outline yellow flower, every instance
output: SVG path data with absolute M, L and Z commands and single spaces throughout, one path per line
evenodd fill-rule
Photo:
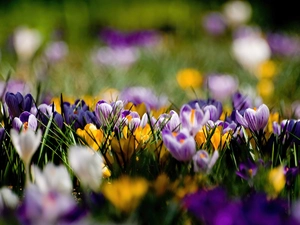
M 267 127 L 268 132 L 272 132 L 273 130 L 273 122 L 279 122 L 279 113 L 277 112 L 273 113 L 270 113 L 270 114 Z
M 146 180 L 141 178 L 131 178 L 127 176 L 124 176 L 116 180 L 111 183 L 105 183 L 103 186 L 102 191 L 105 197 L 117 208 L 123 212 L 128 213 L 129 213 L 135 209 L 138 205 L 140 201 L 146 193 L 148 189 L 148 184 Z
M 136 139 L 137 143 L 142 143 L 140 142 L 144 143 L 146 142 L 150 139 L 150 135 L 152 134 L 150 125 L 148 124 L 146 124 L 144 128 L 140 127 L 140 126 L 136 128 L 135 132 L 134 130 L 134 135 Z
M 283 166 L 279 166 L 275 168 L 274 168 L 269 172 L 268 176 L 268 180 L 270 185 L 272 189 L 271 194 L 274 198 L 275 197 L 281 192 L 285 185 L 286 181 L 284 173 L 284 169 Z
M 88 145 L 94 149 L 96 151 L 98 150 L 103 140 L 103 133 L 101 129 L 97 129 L 97 128 L 94 124 L 90 123 L 85 126 L 83 130 L 79 128 L 76 131 L 76 133 L 86 141 Z
M 202 84 L 203 79 L 201 74 L 200 72 L 196 70 L 191 68 L 187 68 L 179 71 L 176 76 L 178 84 L 182 89 L 193 88 L 197 88 L 201 86 Z
M 257 90 L 260 96 L 265 100 L 269 98 L 273 95 L 274 91 L 274 85 L 272 81 L 268 79 L 263 79 L 259 81 L 257 85 Z
M 277 71 L 277 68 L 275 62 L 271 60 L 266 60 L 268 61 L 265 61 L 259 65 L 257 73 L 258 77 L 263 78 L 268 78 L 268 79 L 272 78 L 276 75 Z

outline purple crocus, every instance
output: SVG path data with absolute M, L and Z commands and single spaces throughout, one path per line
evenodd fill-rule
M 221 13 L 217 12 L 211 12 L 203 18 L 203 23 L 202 23 L 204 28 L 209 34 L 217 36 L 222 34 L 225 32 L 226 28 L 226 23 L 224 18 Z
M 206 123 L 209 120 L 210 114 L 208 110 L 205 112 L 203 112 L 202 108 L 201 110 L 198 104 L 196 104 L 196 108 L 194 110 L 190 105 L 187 104 L 183 105 L 180 111 L 180 118 L 183 129 L 184 128 L 188 130 L 189 130 L 190 134 L 194 137 L 197 133 Z
M 143 103 L 147 106 L 147 110 L 155 110 L 159 109 L 164 106 L 167 105 L 167 97 L 163 96 L 156 96 L 152 89 L 144 87 L 136 86 L 137 87 L 132 87 L 124 89 L 120 94 L 120 99 L 125 101 L 127 102 L 131 102 L 135 105 L 138 105 Z
M 252 131 L 254 132 L 258 132 L 264 129 L 266 126 L 268 122 L 269 116 L 270 115 L 269 108 L 264 104 L 263 104 L 255 111 L 255 110 L 250 108 L 246 109 L 243 116 L 237 111 L 236 112 L 236 120 L 238 123 L 246 128 L 248 128 Z
M 210 156 L 207 151 L 203 150 L 199 150 L 193 157 L 194 169 L 195 172 L 200 172 L 209 173 L 219 157 L 219 153 L 217 150 Z
M 168 113 L 161 114 L 155 123 L 155 126 L 162 130 L 166 129 L 172 132 L 178 132 L 180 128 L 180 124 L 181 124 L 179 116 L 174 110 L 172 110 L 167 114 Z
M 243 179 L 248 181 L 249 185 L 252 186 L 253 184 L 253 178 L 256 174 L 258 170 L 258 165 L 255 163 L 250 159 L 249 159 L 245 162 L 247 163 L 240 163 L 239 168 L 239 169 L 236 173 L 237 175 Z
M 232 101 L 233 109 L 236 110 L 240 110 L 238 111 L 245 110 L 248 108 L 252 107 L 251 100 L 248 96 L 246 96 L 239 92 L 235 92 L 232 96 Z
M 300 41 L 294 37 L 289 36 L 285 34 L 277 33 L 271 33 L 267 35 L 267 40 L 273 54 L 277 55 L 286 56 L 292 56 L 300 53 Z
M 119 100 L 110 104 L 103 100 L 97 102 L 95 110 L 95 114 L 100 124 L 100 126 L 108 126 L 112 121 L 115 126 L 118 121 L 124 109 L 123 108 L 123 102 Z
M 162 137 L 164 144 L 166 147 L 170 152 L 173 157 L 179 161 L 190 161 L 195 153 L 196 153 L 196 143 L 193 136 L 191 136 L 188 130 L 183 128 L 183 129 L 176 133 L 177 132 L 172 132 L 166 129 L 162 131 Z
M 15 117 L 13 120 L 12 124 L 13 128 L 19 131 L 22 129 L 27 130 L 28 128 L 33 130 L 34 132 L 37 129 L 38 123 L 36 116 L 30 113 L 30 112 L 25 111 L 21 113 L 19 117 Z
M 207 79 L 208 87 L 210 93 L 214 99 L 221 101 L 223 101 L 232 96 L 233 93 L 237 91 L 238 86 L 238 82 L 237 78 L 236 78 L 231 75 L 215 74 L 211 74 L 213 75 L 209 75 Z
M 17 216 L 21 224 L 34 224 L 38 225 L 47 224 L 82 224 L 83 220 L 86 213 L 78 207 L 74 199 L 71 195 L 68 195 L 53 191 L 51 191 L 44 193 L 39 190 L 35 185 L 31 185 L 26 189 L 25 194 L 25 198 L 20 206 L 17 211 Z
M 61 41 L 57 41 L 48 44 L 45 50 L 45 55 L 47 59 L 51 64 L 54 63 L 55 63 L 63 59 L 68 53 L 68 46 L 65 42 Z
M 9 92 L 7 92 L 5 96 L 5 101 L 7 105 L 11 118 L 18 117 L 19 117 L 22 112 L 25 111 L 30 112 L 33 106 L 34 107 L 35 107 L 33 98 L 31 94 L 28 94 L 23 97 L 23 96 L 21 93 L 17 92 L 16 94 Z

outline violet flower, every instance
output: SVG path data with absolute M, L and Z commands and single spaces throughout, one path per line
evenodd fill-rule
M 273 54 L 277 55 L 286 56 L 292 56 L 300 53 L 300 43 L 299 39 L 283 34 L 277 33 L 271 33 L 267 35 L 267 40 Z
M 47 59 L 50 63 L 55 63 L 63 59 L 68 53 L 68 46 L 65 42 L 61 41 L 56 41 L 58 42 L 53 42 L 48 44 L 45 50 L 45 55 Z
M 185 161 L 183 162 L 189 161 L 191 160 L 193 156 L 196 152 L 196 143 L 193 136 L 190 135 L 188 130 L 184 128 L 182 130 L 177 133 L 173 133 L 170 131 L 166 129 L 162 131 L 162 137 L 164 144 L 166 147 L 170 152 L 173 157 L 179 161 Z
M 203 18 L 203 20 L 202 24 L 204 28 L 209 34 L 217 36 L 222 34 L 225 32 L 226 28 L 226 23 L 224 18 L 221 13 L 217 12 L 211 12 Z
M 195 109 L 197 104 L 202 110 L 206 111 L 205 110 L 205 109 L 208 105 L 210 107 L 206 108 L 210 111 L 210 117 L 209 119 L 215 122 L 219 119 L 223 111 L 223 108 L 222 103 L 214 99 L 209 99 L 205 100 L 201 99 L 195 99 L 197 100 L 193 100 L 188 103 L 193 109 Z M 210 106 L 214 106 L 216 108 L 216 112 L 215 109 Z
M 236 171 L 236 175 L 237 175 L 243 179 L 248 181 L 249 185 L 252 186 L 253 184 L 253 178 L 257 173 L 258 169 L 258 165 L 250 159 L 248 159 L 246 163 L 240 163 L 239 165 L 239 169 L 240 170 Z
M 208 110 L 205 112 L 203 112 L 202 108 L 201 110 L 198 104 L 196 104 L 196 108 L 194 110 L 190 105 L 187 104 L 183 105 L 180 111 L 180 118 L 183 129 L 184 128 L 188 130 L 193 138 L 197 133 L 206 123 L 209 120 L 210 114 Z
M 159 109 L 167 104 L 167 97 L 165 96 L 159 96 L 161 97 L 156 96 L 152 89 L 144 87 L 140 87 L 136 86 L 138 87 L 131 87 L 123 90 L 120 94 L 120 99 L 128 102 L 132 102 L 134 105 L 138 105 L 143 103 L 147 106 L 147 110 L 155 110 Z
M 123 108 L 123 102 L 119 100 L 110 104 L 103 100 L 97 102 L 95 110 L 95 114 L 100 124 L 100 126 L 109 126 L 112 122 L 114 126 L 115 125 L 116 125 L 124 109 Z
M 5 101 L 7 105 L 11 118 L 18 117 L 19 117 L 22 112 L 25 111 L 30 112 L 32 107 L 35 107 L 33 98 L 31 94 L 28 94 L 23 97 L 23 95 L 22 94 L 18 92 L 16 94 L 10 93 L 12 92 L 7 92 L 5 96 Z
M 245 110 L 248 108 L 250 108 L 252 107 L 251 100 L 249 97 L 244 95 L 239 92 L 235 92 L 232 96 L 232 101 L 233 109 L 236 110 L 240 110 L 238 111 Z
M 12 127 L 18 131 L 19 131 L 22 129 L 27 130 L 28 128 L 34 131 L 37 129 L 38 123 L 36 116 L 26 111 L 25 111 L 21 113 L 19 117 L 15 117 L 12 122 Z
M 249 128 L 251 131 L 256 132 L 262 131 L 266 126 L 268 122 L 269 116 L 270 115 L 269 108 L 264 104 L 262 104 L 256 111 L 250 108 L 246 109 L 243 116 L 237 111 L 236 112 L 236 120 L 238 123 L 246 128 Z
M 209 155 L 207 151 L 203 150 L 199 150 L 193 157 L 194 169 L 195 172 L 198 172 L 209 173 L 219 157 L 219 153 L 216 149 L 216 152 L 215 150 L 212 156 Z
M 238 80 L 232 76 L 230 75 L 223 75 L 216 74 L 212 75 L 209 75 L 207 79 L 208 87 L 210 93 L 214 99 L 221 101 L 223 101 L 230 97 L 233 93 L 237 91 L 238 85 Z
M 179 116 L 174 110 L 169 110 L 171 111 L 167 114 L 168 113 L 161 114 L 155 123 L 156 127 L 157 127 L 161 130 L 167 129 L 168 130 L 172 132 L 178 132 L 180 128 L 180 124 L 181 124 Z

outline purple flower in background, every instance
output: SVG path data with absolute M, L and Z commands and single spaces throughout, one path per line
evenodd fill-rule
M 194 169 L 195 172 L 200 172 L 209 173 L 219 157 L 219 153 L 216 149 L 216 152 L 215 150 L 212 156 L 209 155 L 207 151 L 203 150 L 199 150 L 193 157 Z
M 221 13 L 217 12 L 213 12 L 211 13 L 210 13 L 203 18 L 203 23 L 202 23 L 204 28 L 209 34 L 214 35 L 220 35 L 224 33 L 226 29 L 226 24 L 224 18 Z
M 233 109 L 236 110 L 240 110 L 238 111 L 245 110 L 248 108 L 250 108 L 252 107 L 251 100 L 249 97 L 244 95 L 239 92 L 235 92 L 232 96 L 232 101 Z
M 248 159 L 246 163 L 240 163 L 239 168 L 239 169 L 236 173 L 237 175 L 243 179 L 248 181 L 249 185 L 252 186 L 253 184 L 252 178 L 256 175 L 258 169 L 258 165 L 250 159 Z
M 233 93 L 237 91 L 238 86 L 238 82 L 237 79 L 230 75 L 221 75 L 215 74 L 217 75 L 209 75 L 207 79 L 208 87 L 210 93 L 214 99 L 221 101 L 223 101 L 232 96 Z
M 30 92 L 30 89 L 26 83 L 20 80 L 10 80 L 6 83 L 4 82 L 0 82 L 0 96 L 5 96 L 7 92 L 9 92 L 15 94 L 18 92 L 20 92 L 22 94 L 26 94 Z
M 162 131 L 162 137 L 164 144 L 166 147 L 170 152 L 173 157 L 179 161 L 190 161 L 195 153 L 196 153 L 196 143 L 193 136 L 190 135 L 188 130 L 187 129 L 183 129 L 176 133 L 170 131 L 166 129 Z
M 300 43 L 299 39 L 286 35 L 278 33 L 271 33 L 267 35 L 267 40 L 273 54 L 277 55 L 286 56 L 292 56 L 300 53 Z
M 137 46 L 135 47 L 151 46 L 157 43 L 159 39 L 159 36 L 157 32 L 153 30 L 145 30 L 129 32 L 127 33 L 119 31 L 114 29 L 107 28 L 102 31 L 100 35 L 102 40 L 108 45 L 112 47 L 128 47 Z
M 183 128 L 187 129 L 193 137 L 194 137 L 201 128 L 206 124 L 210 117 L 210 114 L 208 110 L 205 112 L 203 112 L 202 108 L 201 110 L 198 104 L 196 104 L 196 108 L 195 109 L 190 106 L 191 105 L 186 104 L 184 105 L 183 105 L 180 111 L 180 117 L 181 123 Z
M 202 100 L 204 99 L 198 99 L 196 100 L 190 101 L 188 104 L 193 108 L 195 109 L 197 104 L 202 110 L 206 111 L 208 110 L 210 114 L 210 118 L 209 119 L 215 122 L 219 119 L 223 111 L 223 108 L 222 103 L 216 100 L 212 99 Z M 210 107 L 213 106 L 215 107 Z
M 48 44 L 45 50 L 45 55 L 47 59 L 50 63 L 55 63 L 63 59 L 68 53 L 68 46 L 65 42 L 61 41 L 57 41 Z
M 136 48 L 132 47 L 118 47 L 114 48 L 110 47 L 102 47 L 92 53 L 92 61 L 97 65 L 103 65 L 115 67 L 119 67 L 126 68 L 130 66 L 138 60 L 139 54 L 138 50 Z
M 120 94 L 120 99 L 125 101 L 127 102 L 131 102 L 135 105 L 138 105 L 143 103 L 147 106 L 147 110 L 155 110 L 159 109 L 167 104 L 167 97 L 165 96 L 156 96 L 152 89 L 144 87 L 140 87 L 138 86 L 136 87 L 131 87 L 123 90 Z
M 262 104 L 256 111 L 250 108 L 246 109 L 243 116 L 237 111 L 236 112 L 236 121 L 241 125 L 255 132 L 258 132 L 264 129 L 266 126 L 268 122 L 270 111 L 269 113 L 269 108 L 264 104 Z

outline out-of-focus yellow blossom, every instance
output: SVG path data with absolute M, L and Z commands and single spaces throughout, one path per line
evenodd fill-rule
M 123 212 L 128 213 L 132 212 L 138 205 L 143 197 L 146 193 L 148 189 L 148 184 L 146 180 L 141 178 L 131 178 L 127 176 L 124 176 L 116 180 L 111 183 L 105 183 L 103 186 L 102 191 L 105 197 L 117 208 Z
M 128 103 L 124 106 L 125 111 L 126 110 L 134 111 L 138 113 L 141 118 L 147 111 L 146 105 L 143 103 L 138 105 L 134 105 L 134 104 L 130 102 Z
M 232 111 L 232 109 L 228 106 L 224 105 L 223 108 L 222 115 L 221 113 L 220 119 L 221 121 L 225 121 L 226 117 L 229 115 L 231 115 Z
M 111 152 L 116 155 L 115 156 L 122 167 L 126 164 L 128 163 L 132 156 L 135 151 L 135 139 L 133 135 L 131 135 L 127 137 L 129 138 L 121 138 L 113 137 L 111 141 Z M 108 151 L 106 155 L 112 165 L 114 163 L 114 159 Z
M 103 140 L 103 133 L 101 129 L 97 129 L 97 128 L 94 124 L 90 123 L 85 126 L 83 130 L 79 128 L 76 131 L 77 134 L 85 140 L 90 147 L 97 151 Z
M 157 195 L 160 196 L 164 194 L 168 188 L 170 184 L 170 180 L 168 176 L 167 175 L 163 173 L 164 174 L 160 174 L 157 178 L 153 184 L 154 189 Z
M 181 200 L 184 196 L 188 194 L 195 193 L 198 189 L 197 181 L 196 179 L 189 176 L 185 176 L 183 180 L 184 181 L 178 181 L 180 180 L 175 181 L 171 186 L 172 189 L 175 193 L 177 199 Z
M 117 89 L 112 88 L 108 88 L 106 89 L 105 89 L 99 93 L 99 98 L 97 99 L 105 100 L 107 102 L 113 102 L 117 100 L 118 100 L 119 92 Z
M 59 97 L 55 97 L 51 99 L 51 104 L 54 103 L 55 108 L 57 112 L 61 114 L 61 98 Z M 74 103 L 75 99 L 73 97 L 63 96 L 63 101 L 66 102 L 70 102 L 71 104 Z
M 109 178 L 111 176 L 111 172 L 107 166 L 103 163 L 102 171 L 103 175 L 102 173 L 103 178 Z
M 269 183 L 272 188 L 270 195 L 273 197 L 275 197 L 281 192 L 285 185 L 286 181 L 284 173 L 284 168 L 283 166 L 279 166 L 275 168 L 274 168 L 270 171 L 268 175 L 268 179 Z
M 260 96 L 265 100 L 269 99 L 273 94 L 274 92 L 274 85 L 272 81 L 273 80 L 266 79 L 262 79 L 258 82 L 257 86 L 257 90 Z
M 188 68 L 179 71 L 176 76 L 178 84 L 182 89 L 193 88 L 199 88 L 202 84 L 203 80 L 202 75 L 198 70 L 190 68 Z
M 267 60 L 260 64 L 257 71 L 257 76 L 260 78 L 265 78 L 269 79 L 273 78 L 276 74 L 277 72 L 277 68 L 275 62 L 271 60 Z
M 149 124 L 146 124 L 143 128 L 139 126 L 139 128 L 138 126 L 134 132 L 134 135 L 138 144 L 140 143 L 144 143 L 148 141 L 150 139 L 152 132 L 151 133 L 151 128 Z
M 270 114 L 267 127 L 267 131 L 269 132 L 273 132 L 273 122 L 277 122 L 278 124 L 280 117 L 278 112 L 273 112 L 275 113 L 270 113 Z
M 229 141 L 231 136 L 229 132 L 227 132 L 224 134 L 222 134 L 222 128 L 223 127 L 219 126 L 215 128 L 217 129 L 211 129 L 209 132 L 209 134 L 207 134 L 207 131 L 205 127 L 196 134 L 195 139 L 198 146 L 200 146 L 206 143 L 208 137 L 210 137 L 210 141 L 213 146 L 213 147 L 215 150 L 219 149 L 220 146 L 222 149 L 226 141 Z

